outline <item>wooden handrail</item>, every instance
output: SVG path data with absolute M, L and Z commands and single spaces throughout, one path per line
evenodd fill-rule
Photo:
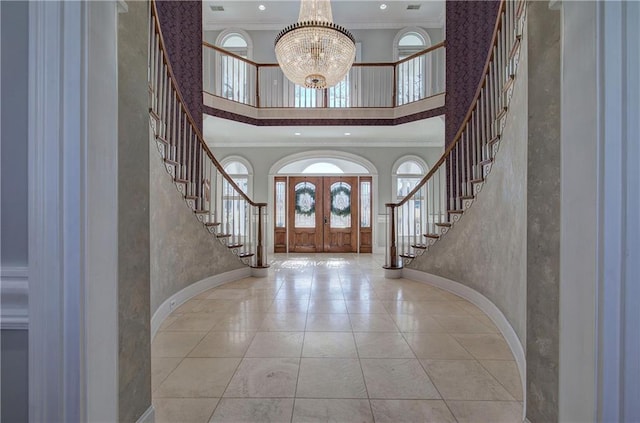
M 440 48 L 446 48 L 446 40 L 427 48 L 395 62 L 387 62 L 355 63 L 351 66 L 358 67 L 377 67 L 375 66 L 388 67 L 395 66 Z M 242 57 L 223 48 L 216 46 L 203 40 L 202 45 L 208 48 L 210 48 L 219 52 L 237 59 L 256 67 L 279 67 L 279 63 L 258 63 L 246 58 Z
M 449 154 L 460 140 L 466 126 L 469 122 L 475 109 L 485 83 L 486 78 L 493 55 L 493 47 L 498 43 L 497 36 L 502 24 L 500 18 L 505 8 L 506 0 L 501 0 L 497 15 L 496 23 L 493 32 L 492 39 L 483 70 L 481 80 L 477 88 L 470 106 L 452 142 L 445 150 L 443 154 L 432 168 L 401 201 L 394 204 L 398 207 L 408 202 L 427 182 L 439 169 L 441 165 L 445 162 Z
M 176 78 L 167 54 L 166 47 L 157 11 L 156 0 L 152 0 L 151 2 L 154 25 L 158 35 L 160 49 L 162 52 L 163 63 L 167 66 L 167 70 L 169 74 L 169 81 L 180 102 L 180 106 L 184 111 L 188 121 L 192 128 L 200 145 L 216 168 L 232 187 L 245 200 L 252 206 L 257 207 L 266 207 L 268 203 L 256 203 L 243 192 L 226 172 L 221 164 L 217 160 L 209 148 L 204 140 L 201 130 L 196 124 L 177 85 Z

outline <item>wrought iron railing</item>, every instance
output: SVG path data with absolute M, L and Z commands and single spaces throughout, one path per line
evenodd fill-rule
M 355 63 L 345 78 L 334 87 L 322 90 L 308 89 L 294 84 L 287 79 L 277 64 L 260 64 L 208 43 L 203 42 L 203 88 L 206 93 L 251 106 L 263 108 L 343 108 L 350 107 L 383 108 L 400 106 L 424 99 L 445 92 L 445 42 L 442 42 L 394 63 Z
M 176 186 L 183 195 L 187 204 L 207 230 L 224 244 L 246 264 L 256 268 L 268 268 L 265 239 L 267 204 L 254 202 L 224 170 L 204 141 L 200 128 L 195 123 L 177 86 L 176 79 L 168 57 L 159 21 L 155 2 L 152 0 L 150 9 L 149 54 L 149 62 L 148 66 L 151 122 L 157 146 L 168 173 L 172 176 Z
M 444 154 L 414 188 L 397 203 L 386 203 L 387 215 L 385 269 L 399 269 L 416 257 L 423 254 L 458 221 L 480 190 L 489 172 L 498 148 L 510 99 L 513 93 L 514 81 L 519 59 L 520 43 L 524 22 L 525 2 L 521 0 L 503 0 L 500 5 L 491 45 L 485 65 L 482 78 L 469 109 L 455 137 L 445 150 Z

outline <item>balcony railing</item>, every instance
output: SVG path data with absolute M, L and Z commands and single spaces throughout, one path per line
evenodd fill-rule
M 396 62 L 390 63 L 355 63 L 345 78 L 333 87 L 321 90 L 309 89 L 290 82 L 277 64 L 260 64 L 205 42 L 203 42 L 203 76 L 204 92 L 250 106 L 261 108 L 384 108 L 400 106 L 428 98 L 445 92 L 445 41 Z

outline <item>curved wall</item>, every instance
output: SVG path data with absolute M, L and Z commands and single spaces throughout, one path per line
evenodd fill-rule
M 170 175 L 166 171 L 154 141 L 151 139 L 150 158 L 150 233 L 151 261 L 150 265 L 151 277 L 151 316 L 165 300 L 184 288 L 205 278 L 241 268 L 246 267 L 200 223 L 177 190 Z
M 464 284 L 483 294 L 501 310 L 517 334 L 524 348 L 526 336 L 527 285 L 527 139 L 528 133 L 527 110 L 527 58 L 526 45 L 522 45 L 516 84 L 500 146 L 490 173 L 471 207 L 441 240 L 432 246 L 426 254 L 412 261 L 408 267 L 447 278 Z

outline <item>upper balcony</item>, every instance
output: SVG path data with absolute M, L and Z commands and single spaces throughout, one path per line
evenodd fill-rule
M 230 32 L 220 43 L 222 47 L 203 41 L 203 102 L 204 106 L 259 120 L 278 119 L 294 120 L 299 119 L 364 119 L 384 125 L 402 123 L 429 117 L 425 114 L 442 115 L 445 102 L 445 58 L 446 42 L 442 41 L 427 48 L 419 34 L 409 31 L 397 39 L 396 51 L 397 61 L 369 63 L 359 61 L 357 54 L 356 62 L 343 80 L 335 86 L 323 90 L 310 89 L 293 84 L 287 79 L 277 63 L 258 63 L 247 58 L 247 43 L 243 43 L 242 34 Z

